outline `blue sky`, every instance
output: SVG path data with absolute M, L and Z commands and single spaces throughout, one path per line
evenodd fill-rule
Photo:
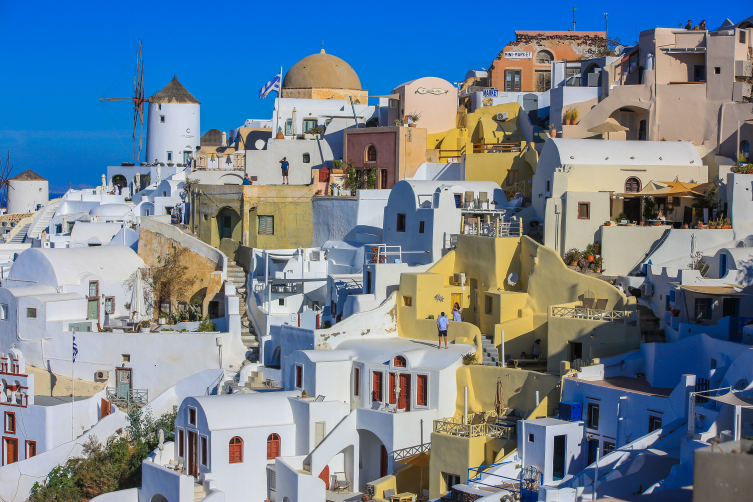
M 630 3 L 594 2 L 539 2 L 527 4 L 525 9 L 499 2 L 462 3 L 439 0 L 432 2 L 320 2 L 306 1 L 262 2 L 150 1 L 66 2 L 43 0 L 37 2 L 0 0 L 0 153 L 10 149 L 15 174 L 30 168 L 49 180 L 53 192 L 70 186 L 97 185 L 106 166 L 132 159 L 131 112 L 127 104 L 101 104 L 97 99 L 106 96 L 128 96 L 132 93 L 137 41 L 143 39 L 146 93 L 151 96 L 169 82 L 174 74 L 201 103 L 202 133 L 212 128 L 227 129 L 241 125 L 246 118 L 270 118 L 273 99 L 259 100 L 258 89 L 282 67 L 286 68 L 322 47 L 352 64 L 369 93 L 382 95 L 403 82 L 424 76 L 435 76 L 458 82 L 470 68 L 487 67 L 518 29 L 565 30 L 572 27 L 572 7 L 576 7 L 577 30 L 604 30 L 604 12 L 609 11 L 609 34 L 628 44 L 635 42 L 637 31 L 659 26 L 676 27 L 680 22 L 705 20 L 711 29 L 728 17 L 736 22 L 753 14 L 748 2 L 722 0 L 711 4 L 699 1 Z

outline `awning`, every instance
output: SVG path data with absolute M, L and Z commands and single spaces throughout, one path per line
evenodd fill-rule
M 670 182 L 654 181 L 648 182 L 644 188 L 638 192 L 631 192 L 619 194 L 620 197 L 641 197 L 645 196 L 662 197 L 698 197 L 703 196 L 711 184 L 709 183 L 699 183 L 681 182 L 676 179 Z
M 720 396 L 716 396 L 704 395 L 703 397 L 719 402 L 730 405 L 735 406 L 739 406 L 743 408 L 753 409 L 753 400 L 747 398 L 743 398 L 738 395 L 733 391 L 731 391 L 726 394 Z
M 696 293 L 713 296 L 750 296 L 750 294 L 745 293 L 741 287 L 729 285 L 727 286 L 700 286 L 680 285 L 680 289 Z

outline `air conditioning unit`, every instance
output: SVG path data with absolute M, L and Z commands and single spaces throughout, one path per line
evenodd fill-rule
M 95 380 L 98 381 L 108 381 L 109 379 L 109 371 L 107 370 L 97 370 L 95 374 Z
M 507 121 L 509 116 L 507 112 L 498 112 L 495 117 L 496 121 Z
M 453 283 L 456 285 L 464 285 L 465 283 L 465 274 L 463 273 L 454 273 L 453 278 Z
M 641 296 L 645 297 L 649 297 L 653 296 L 654 290 L 653 285 L 649 283 L 642 283 L 640 287 L 641 292 Z

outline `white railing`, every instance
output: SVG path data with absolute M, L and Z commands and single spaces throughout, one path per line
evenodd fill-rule
M 638 311 L 632 311 L 603 310 L 579 307 L 561 307 L 551 306 L 551 315 L 555 317 L 572 318 L 603 321 L 632 320 L 638 320 Z
M 466 235 L 476 235 L 490 237 L 519 237 L 523 235 L 523 218 L 509 221 L 504 221 L 500 219 L 492 221 L 488 223 L 466 222 L 460 232 Z
M 390 246 L 381 244 L 364 245 L 364 264 L 381 263 L 402 263 L 402 253 L 401 246 Z

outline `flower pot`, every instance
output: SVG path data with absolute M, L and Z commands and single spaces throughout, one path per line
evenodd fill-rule
M 577 266 L 577 260 L 572 260 L 574 261 L 571 261 L 569 265 L 575 267 L 573 266 Z
M 565 120 L 565 125 L 572 125 L 573 121 L 568 119 L 569 120 Z
M 277 133 L 276 138 L 277 139 L 284 139 L 284 137 L 283 133 L 279 132 L 281 133 Z
M 625 225 L 629 227 L 632 226 L 632 223 L 629 222 Z
M 730 225 L 724 225 L 720 228 L 725 229 L 730 229 L 733 227 Z
M 557 136 L 557 131 L 553 129 L 549 131 L 549 136 L 552 138 L 556 138 Z
M 679 309 L 673 309 L 672 312 L 673 317 L 679 317 L 679 316 L 681 312 Z
M 599 273 L 601 273 L 601 268 L 599 267 L 594 267 L 594 272 Z
M 683 229 L 688 229 L 689 227 L 689 225 L 688 224 L 684 224 L 683 227 Z
M 158 324 L 161 325 L 165 325 L 166 323 L 166 318 L 158 318 Z
M 408 124 L 408 127 L 415 128 L 416 126 L 416 124 L 414 123 L 410 123 L 412 124 Z
M 587 259 L 589 263 L 593 262 L 595 258 L 593 255 L 589 255 L 585 258 Z
M 653 221 L 653 226 L 660 226 L 660 222 L 656 221 L 654 223 Z

